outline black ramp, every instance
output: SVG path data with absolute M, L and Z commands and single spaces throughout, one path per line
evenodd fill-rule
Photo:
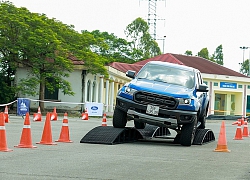
M 132 142 L 137 141 L 137 140 L 142 138 L 142 136 L 136 129 L 132 128 L 115 128 L 112 126 L 98 126 L 89 131 L 81 140 L 80 143 L 88 143 L 103 144 L 107 144 L 111 145 L 121 143 L 128 142 Z
M 215 137 L 213 131 L 209 129 L 197 129 L 196 132 L 193 143 L 193 145 L 200 145 L 214 141 L 215 141 Z
M 164 136 L 169 135 L 171 134 L 168 128 L 155 126 L 153 125 L 148 125 L 148 123 L 144 129 L 137 129 L 144 138 L 148 138 L 160 136 Z

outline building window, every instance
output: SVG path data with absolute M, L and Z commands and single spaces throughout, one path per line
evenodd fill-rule
M 250 89 L 250 85 L 248 85 L 248 89 Z
M 45 99 L 54 100 L 58 100 L 58 91 L 59 91 L 56 85 L 56 83 L 54 79 L 52 78 L 47 78 L 47 81 L 51 84 L 46 86 L 45 87 L 44 97 Z
M 242 88 L 242 85 L 238 85 L 238 88 Z
M 204 84 L 208 85 L 208 82 L 207 81 L 203 81 Z
M 214 82 L 214 86 L 218 86 L 218 83 L 216 82 Z

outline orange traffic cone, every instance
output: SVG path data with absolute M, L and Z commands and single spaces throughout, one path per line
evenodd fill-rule
M 8 108 L 9 107 L 5 106 L 4 117 L 5 123 L 9 123 L 9 117 L 8 112 Z
M 246 120 L 244 126 L 243 131 L 243 135 L 241 136 L 245 137 L 249 137 L 249 135 L 248 124 Z
M 67 113 L 65 113 L 64 116 L 63 122 L 61 130 L 60 136 L 58 140 L 55 141 L 57 142 L 67 142 L 71 143 L 72 142 L 69 138 L 69 134 L 68 121 Z
M 241 123 L 241 119 L 237 119 L 237 121 L 233 122 L 232 125 L 238 125 L 239 120 Z
M 6 133 L 5 126 L 4 113 L 0 113 L 0 151 L 6 152 L 13 151 L 13 150 L 7 148 L 7 142 Z
M 38 107 L 38 112 L 36 113 L 34 113 L 33 117 L 33 121 L 42 121 L 41 115 L 42 117 L 40 107 Z
M 54 107 L 53 113 L 51 115 L 51 119 L 52 121 L 56 121 L 57 120 L 57 116 L 56 107 Z
M 226 132 L 225 127 L 225 123 L 223 120 L 221 126 L 220 130 L 219 139 L 218 138 L 217 148 L 213 151 L 218 152 L 230 152 L 230 149 L 229 151 L 227 147 Z
M 107 124 L 106 113 L 104 113 L 103 116 L 102 122 L 102 126 L 107 126 Z
M 89 119 L 88 115 L 87 108 L 86 108 L 84 113 L 82 113 L 82 120 L 88 120 Z
M 241 125 L 241 121 L 239 121 L 238 124 L 236 131 L 235 137 L 234 140 L 243 140 Z
M 36 143 L 37 144 L 52 145 L 56 145 L 56 143 L 53 143 L 52 140 L 52 133 L 50 119 L 51 121 L 51 113 L 47 113 L 45 123 L 43 132 L 42 136 L 41 141 Z
M 33 146 L 32 143 L 31 132 L 30 119 L 29 114 L 27 111 L 25 119 L 22 133 L 20 141 L 20 144 L 16 146 L 13 147 L 22 148 L 35 148 L 38 146 Z
M 246 117 L 242 116 L 241 121 L 241 122 L 242 127 L 245 123 L 245 118 Z

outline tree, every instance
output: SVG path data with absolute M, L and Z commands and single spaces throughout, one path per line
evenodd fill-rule
M 161 54 L 160 48 L 159 47 L 156 41 L 150 36 L 149 31 L 149 27 L 145 21 L 141 18 L 138 18 L 136 19 L 126 27 L 125 34 L 128 39 L 129 42 L 131 42 L 131 48 L 132 56 L 135 61 L 137 61 L 150 58 L 157 55 Z
M 131 56 L 130 45 L 131 44 L 124 39 L 120 38 L 119 38 L 112 33 L 110 34 L 107 32 L 100 32 L 99 30 L 95 30 L 89 33 L 94 36 L 95 39 L 102 43 L 96 44 L 96 45 L 92 47 L 92 51 L 105 58 L 105 64 L 111 63 L 112 62 L 116 62 L 133 63 L 134 61 Z M 84 31 L 85 33 L 88 31 Z
M 223 50 L 222 45 L 219 45 L 216 49 L 214 54 L 212 55 L 212 59 L 218 64 L 223 65 L 224 64 L 223 59 Z
M 93 73 L 102 72 L 104 75 L 106 71 L 103 65 L 103 62 L 96 53 L 93 53 L 90 48 L 90 43 L 96 43 L 94 37 L 88 34 L 81 34 L 75 31 L 73 26 L 66 25 L 55 19 L 50 19 L 44 14 L 31 13 L 25 8 L 16 8 L 11 2 L 2 2 L 0 5 L 0 12 L 1 16 L 0 21 L 0 55 L 2 66 L 5 67 L 4 72 L 9 72 L 8 76 L 13 77 L 17 66 L 22 66 L 28 68 L 28 77 L 20 80 L 20 84 L 17 86 L 17 90 L 23 94 L 32 95 L 39 95 L 39 100 L 44 100 L 44 94 L 45 86 L 50 92 L 54 92 L 57 89 L 61 89 L 64 94 L 73 95 L 70 83 L 65 79 L 73 69 L 73 65 L 69 57 L 72 55 L 81 60 L 84 60 L 85 66 L 88 72 Z M 43 110 L 44 106 L 40 101 L 41 110 Z M 37 87 L 41 87 L 38 93 L 37 91 Z
M 187 52 L 183 53 L 188 56 L 192 56 L 192 51 L 188 50 L 185 51 Z
M 26 28 L 25 24 L 21 23 L 20 22 L 25 11 L 23 8 L 18 9 L 14 7 L 11 3 L 6 2 L 0 2 L 0 12 L 1 16 L 0 21 L 0 70 L 1 82 L 0 86 L 1 94 L 0 103 L 7 103 L 15 99 L 15 95 L 16 89 L 12 87 L 16 70 L 16 65 L 15 61 L 19 58 L 18 55 L 18 47 L 20 42 L 19 40 L 19 36 L 21 29 L 25 29 Z M 20 14 L 20 16 L 17 15 Z
M 198 53 L 198 56 L 204 58 L 208 60 L 211 59 L 209 57 L 209 53 L 207 48 L 205 48 L 201 49 Z
M 240 72 L 245 75 L 249 75 L 250 74 L 249 67 L 249 59 L 245 60 L 241 65 Z

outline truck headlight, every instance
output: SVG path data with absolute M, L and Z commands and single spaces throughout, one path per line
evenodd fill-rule
M 126 93 L 132 95 L 138 90 L 133 89 L 129 87 L 126 87 L 125 90 Z
M 179 103 L 180 104 L 184 105 L 182 104 L 186 105 L 189 105 L 191 103 L 191 99 L 179 98 L 178 97 Z

